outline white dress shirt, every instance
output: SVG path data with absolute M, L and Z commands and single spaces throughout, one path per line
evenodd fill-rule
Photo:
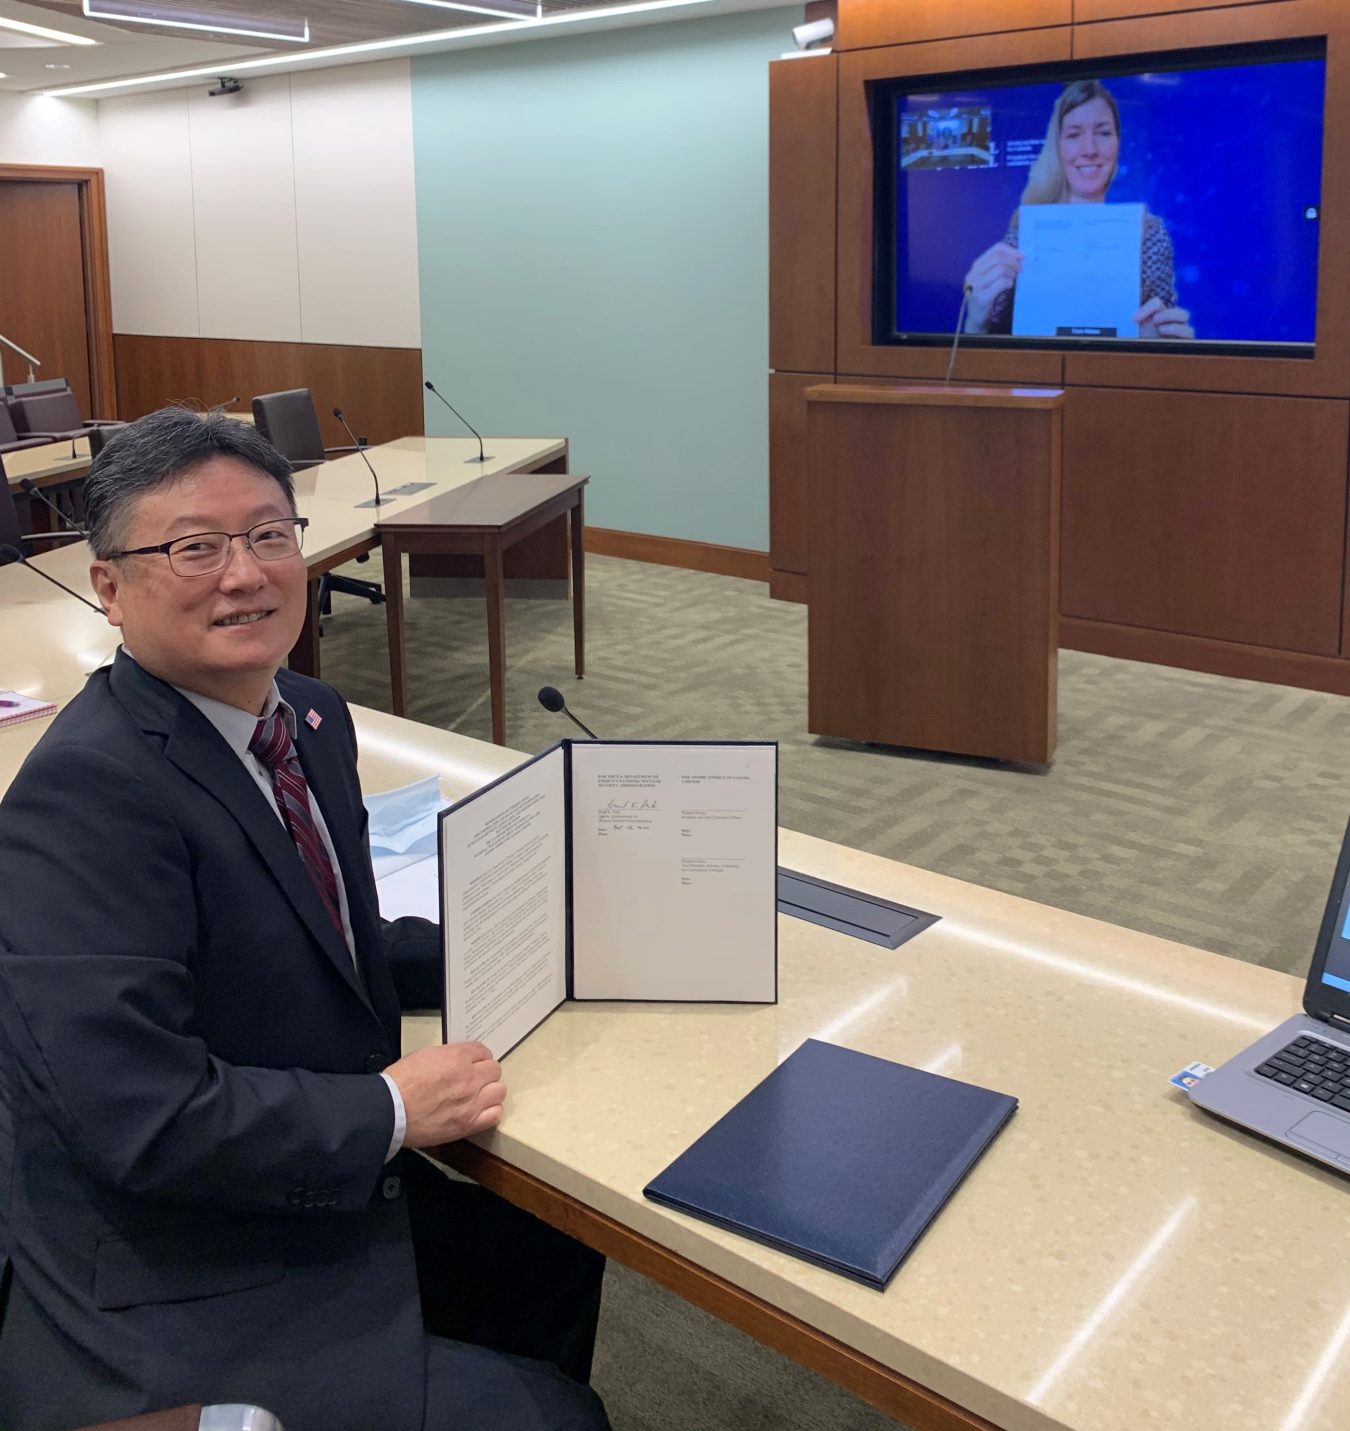
M 270 773 L 249 750 L 259 718 L 240 708 L 229 705 L 176 685 L 175 690 L 199 710 L 218 732 L 239 759 L 281 823 L 286 825 L 277 804 Z M 342 872 L 324 817 L 311 789 L 309 803 L 312 818 L 335 873 L 342 927 L 349 953 L 356 964 L 355 947 Z M 387 1073 L 380 1073 L 391 1093 L 394 1111 L 394 1130 L 386 1160 L 392 1159 L 401 1149 L 406 1132 L 406 1111 L 397 1085 Z M 295 711 L 280 696 L 274 681 L 265 702 L 262 718 L 268 718 L 279 708 L 293 740 L 297 729 Z

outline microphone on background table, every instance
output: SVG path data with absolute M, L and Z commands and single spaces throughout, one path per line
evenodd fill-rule
M 355 504 L 359 507 L 372 506 L 378 507 L 393 498 L 381 498 L 378 477 L 366 453 L 364 444 L 359 442 L 346 422 L 341 409 L 335 406 L 332 413 L 339 421 L 364 461 L 372 477 L 375 487 L 375 495 L 374 500 Z
M 20 480 L 20 487 L 27 496 L 42 503 L 52 511 L 66 527 L 83 538 L 87 537 L 85 530 L 80 527 L 56 504 L 47 497 L 32 479 L 25 478 Z
M 430 391 L 468 428 L 478 441 L 479 447 L 479 457 L 466 459 L 466 462 L 481 464 L 492 458 L 484 455 L 483 439 L 477 431 L 448 401 L 434 386 L 430 380 L 426 380 L 424 386 Z
M 211 406 L 208 410 L 210 412 L 223 412 L 233 404 L 239 401 L 239 395 L 235 395 L 230 398 Z
M 22 564 L 28 569 L 92 609 L 102 616 L 106 615 L 102 608 L 84 597 L 30 562 L 17 547 L 9 544 L 0 545 L 0 560 Z
M 561 692 L 552 686 L 544 686 L 538 692 L 539 703 L 547 710 L 553 713 L 563 713 L 591 739 L 600 739 L 569 710 Z
M 969 299 L 973 291 L 971 284 L 965 284 L 958 313 L 947 373 L 944 382 L 944 386 L 949 385 L 951 381 L 961 334 L 968 306 Z

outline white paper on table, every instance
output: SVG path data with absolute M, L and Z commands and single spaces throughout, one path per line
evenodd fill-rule
M 444 904 L 445 1004 L 447 1042 L 481 1041 L 500 1059 L 566 998 L 566 808 L 564 752 L 556 747 L 465 800 L 442 818 L 439 831 Z
M 437 860 L 434 855 L 421 857 L 391 856 L 374 860 L 380 917 L 391 921 L 405 916 L 416 915 L 436 923 L 440 921 L 440 897 Z
M 776 898 L 777 746 L 768 744 L 577 742 L 571 743 L 572 849 L 572 996 L 579 999 L 774 1002 L 777 994 Z
M 1087 204 L 1023 205 L 1019 208 L 1018 247 L 1025 260 L 1014 291 L 1012 333 L 1019 336 L 1087 336 L 1137 338 L 1138 326 L 1132 321 L 1140 305 L 1142 248 L 1145 204 Z

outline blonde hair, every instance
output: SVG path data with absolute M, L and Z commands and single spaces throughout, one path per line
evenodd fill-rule
M 1060 158 L 1059 144 L 1063 123 L 1070 112 L 1096 99 L 1102 99 L 1110 109 L 1118 138 L 1120 133 L 1119 111 L 1113 95 L 1098 80 L 1086 79 L 1069 83 L 1055 103 L 1041 152 L 1032 166 L 1020 202 L 1024 204 L 1053 204 L 1065 202 L 1069 194 L 1069 187 Z M 1108 184 L 1114 179 L 1116 169 L 1114 164 Z

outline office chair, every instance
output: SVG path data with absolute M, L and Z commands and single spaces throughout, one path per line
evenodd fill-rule
M 9 545 L 26 554 L 26 549 L 37 543 L 46 543 L 82 540 L 81 534 L 74 532 L 55 532 L 25 533 L 21 531 L 16 504 L 3 470 L 3 459 L 0 457 L 0 546 Z M 7 564 L 0 557 L 0 565 Z
M 5 453 L 49 444 L 51 439 L 40 436 L 19 437 L 6 402 L 0 401 L 0 457 Z
M 67 387 L 56 390 L 23 396 L 9 396 L 7 407 L 18 437 L 30 437 L 48 441 L 71 441 L 88 436 L 95 430 L 118 428 L 127 424 L 113 420 L 83 420 L 74 393 Z
M 331 455 L 357 452 L 359 446 L 324 447 L 310 390 L 301 388 L 253 397 L 251 405 L 256 429 L 298 470 L 319 466 Z M 321 615 L 331 615 L 331 595 L 335 591 L 367 599 L 377 605 L 385 601 L 382 585 L 327 573 L 320 578 L 319 607 Z M 369 559 L 364 553 L 356 559 L 363 562 Z

